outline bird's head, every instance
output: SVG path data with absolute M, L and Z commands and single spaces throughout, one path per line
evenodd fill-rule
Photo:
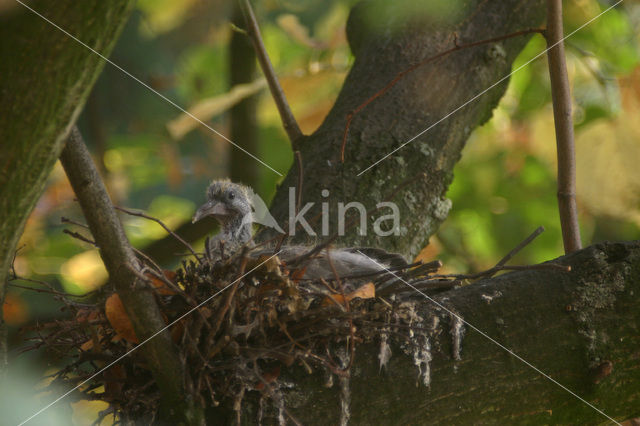
M 195 222 L 207 216 L 212 216 L 223 226 L 233 223 L 237 223 L 252 212 L 249 196 L 248 188 L 240 184 L 234 183 L 228 180 L 216 180 L 211 183 L 207 190 L 206 195 L 207 200 L 196 212 L 191 222 Z

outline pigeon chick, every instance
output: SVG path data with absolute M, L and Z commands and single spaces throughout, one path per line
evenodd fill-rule
M 208 240 L 206 247 L 207 257 L 213 261 L 234 253 L 244 246 L 253 246 L 252 233 L 253 215 L 250 194 L 252 193 L 250 188 L 227 180 L 216 180 L 211 183 L 206 192 L 207 201 L 196 212 L 193 218 L 193 223 L 207 216 L 213 216 L 221 224 L 221 232 Z M 304 263 L 304 279 L 331 279 L 336 276 L 356 275 L 380 272 L 391 265 L 396 266 L 408 264 L 402 256 L 379 249 L 365 248 L 340 248 L 324 250 Z M 285 245 L 280 248 L 278 257 L 286 263 L 308 252 L 312 247 L 301 245 Z M 249 256 L 269 255 L 274 253 L 273 249 L 263 248 L 250 251 Z M 365 255 L 357 251 L 362 251 Z
M 213 216 L 221 226 L 221 232 L 207 240 L 206 247 L 207 258 L 214 260 L 236 252 L 243 246 L 252 242 L 252 208 L 249 200 L 247 187 L 227 180 L 216 180 L 211 183 L 206 192 L 207 201 L 197 210 L 192 220 L 193 223 L 207 216 Z

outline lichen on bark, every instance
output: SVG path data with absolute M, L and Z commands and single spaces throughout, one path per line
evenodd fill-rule
M 373 1 L 359 3 L 353 8 L 347 24 L 347 35 L 356 60 L 333 107 L 318 130 L 299 143 L 304 165 L 303 202 L 315 202 L 306 218 L 321 213 L 322 189 L 330 190 L 330 230 L 337 230 L 337 202 L 359 201 L 370 209 L 401 187 L 393 200 L 400 209 L 402 234 L 394 237 L 379 237 L 369 228 L 366 236 L 361 236 L 353 229 L 338 240 L 337 244 L 375 246 L 414 256 L 423 248 L 445 218 L 450 206 L 445 194 L 453 176 L 453 169 L 472 130 L 488 120 L 509 83 L 507 78 L 457 111 L 464 104 L 509 74 L 512 62 L 531 36 L 525 35 L 454 52 L 403 75 L 396 84 L 354 116 L 349 129 L 344 164 L 340 160 L 342 142 L 348 115 L 396 77 L 421 61 L 461 43 L 483 40 L 539 26 L 544 18 L 544 1 L 509 0 L 502 2 L 453 2 L 455 11 L 448 11 L 444 20 L 429 4 L 404 1 L 395 2 Z M 281 184 L 272 203 L 272 211 L 277 221 L 286 222 L 288 218 L 288 188 L 298 185 L 298 171 L 294 165 Z M 425 130 L 430 129 L 363 174 L 368 167 Z M 320 221 L 313 226 L 318 231 Z M 295 238 L 304 241 L 304 235 Z

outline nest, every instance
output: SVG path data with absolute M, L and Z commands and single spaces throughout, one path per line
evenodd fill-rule
M 416 327 L 424 322 L 408 294 L 416 292 L 406 282 L 428 294 L 450 288 L 459 283 L 451 278 L 434 276 L 441 263 L 417 264 L 367 277 L 335 277 L 331 280 L 307 280 L 301 277 L 304 270 L 287 266 L 276 257 L 252 258 L 243 253 L 217 262 L 185 261 L 175 273 L 164 273 L 171 279 L 155 280 L 156 298 L 170 328 L 171 335 L 187 371 L 187 391 L 195 402 L 205 407 L 223 407 L 233 420 L 240 422 L 245 403 L 255 403 L 252 422 L 270 419 L 283 424 L 287 418 L 295 420 L 286 403 L 287 390 L 296 385 L 284 378 L 292 367 L 302 367 L 310 374 L 323 374 L 329 386 L 336 382 L 342 399 L 342 418 L 345 423 L 349 416 L 349 374 L 354 354 L 359 344 L 375 342 L 380 345 L 379 357 L 381 366 L 385 365 L 391 354 L 389 344 L 398 344 L 405 354 L 413 358 L 421 382 L 429 386 L 430 342 L 424 327 Z M 135 347 L 137 340 L 123 311 L 117 316 L 119 300 L 115 294 L 97 297 L 94 304 L 80 303 L 58 293 L 65 304 L 70 317 L 37 326 L 34 347 L 43 347 L 64 357 L 66 365 L 54 374 L 50 386 L 81 387 L 73 394 L 76 399 L 100 400 L 109 403 L 109 409 L 102 412 L 98 421 L 112 413 L 118 421 L 153 423 L 157 418 L 160 405 L 160 392 L 139 350 L 124 356 Z M 117 360 L 112 367 L 100 371 Z

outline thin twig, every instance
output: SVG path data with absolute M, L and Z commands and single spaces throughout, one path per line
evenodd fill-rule
M 200 260 L 192 246 L 181 237 L 173 231 L 167 226 L 159 219 L 145 214 L 141 212 L 138 212 L 124 208 L 116 206 L 114 208 L 127 214 L 132 216 L 141 217 L 146 219 L 151 220 L 157 223 L 168 233 L 182 243 L 197 260 Z
M 539 235 L 546 229 L 542 226 L 540 226 L 530 234 L 527 238 L 520 243 L 499 261 L 494 267 L 500 267 L 504 265 L 511 259 L 521 250 L 535 239 Z
M 497 263 L 492 268 L 473 274 L 456 274 L 434 275 L 433 278 L 450 278 L 472 280 L 490 277 L 503 270 L 547 270 L 552 269 L 567 272 L 571 271 L 572 267 L 553 263 L 549 263 L 533 265 L 527 265 L 505 266 L 505 264 L 523 248 L 530 243 L 540 234 L 544 231 L 544 227 L 540 226 L 530 235 L 513 249 Z
M 575 158 L 575 149 L 571 105 L 571 93 L 567 74 L 563 40 L 562 7 L 562 0 L 548 0 L 547 6 L 547 30 L 545 34 L 548 48 L 547 54 L 552 96 L 557 147 L 558 178 L 558 204 L 565 254 L 578 250 L 582 247 L 579 228 L 575 192 L 576 169 Z
M 138 256 L 144 260 L 149 266 L 153 268 L 157 271 L 161 273 L 163 272 L 163 268 L 162 268 L 152 259 L 142 251 L 138 249 L 134 248 L 133 249 L 137 256 Z
M 459 44 L 454 36 L 454 47 L 432 56 L 426 58 L 404 70 L 397 73 L 395 77 L 385 86 L 375 93 L 347 115 L 347 120 L 343 134 L 340 156 L 342 163 L 345 159 L 345 152 L 349 131 L 352 121 L 356 115 L 372 102 L 383 95 L 399 82 L 405 76 L 418 68 L 459 50 L 470 48 L 505 40 L 511 38 L 534 33 L 544 34 L 545 29 L 533 28 L 514 32 L 501 36 L 491 38 L 465 44 Z
M 42 289 L 34 287 L 26 286 L 13 283 L 11 279 L 7 283 L 8 286 L 27 290 L 36 292 L 37 293 L 43 293 L 52 294 L 58 296 L 65 297 L 68 295 L 67 294 L 54 290 L 46 289 Z M 25 280 L 27 279 L 19 278 L 21 277 L 17 277 L 14 279 L 21 280 Z
M 512 258 L 521 250 L 530 243 L 539 235 L 544 231 L 544 227 L 540 226 L 506 255 L 493 267 L 485 271 L 480 272 L 476 274 L 473 274 L 461 276 L 456 276 L 456 278 L 467 279 L 475 279 L 483 277 L 490 277 L 499 271 L 505 268 L 504 265 Z
M 90 244 L 96 247 L 98 247 L 98 246 L 95 241 L 92 240 L 76 232 L 71 231 L 67 229 L 63 229 L 63 233 L 70 235 L 70 236 L 79 240 Z
M 60 220 L 61 220 L 61 223 L 68 223 L 87 229 L 89 229 L 88 225 L 85 224 L 68 218 L 63 216 Z
M 296 148 L 300 139 L 303 135 L 292 113 L 281 86 L 275 73 L 262 39 L 257 21 L 249 0 L 239 0 L 240 6 L 244 15 L 247 27 L 246 31 L 254 46 L 258 61 L 262 69 L 277 107 L 285 130 L 294 148 Z

